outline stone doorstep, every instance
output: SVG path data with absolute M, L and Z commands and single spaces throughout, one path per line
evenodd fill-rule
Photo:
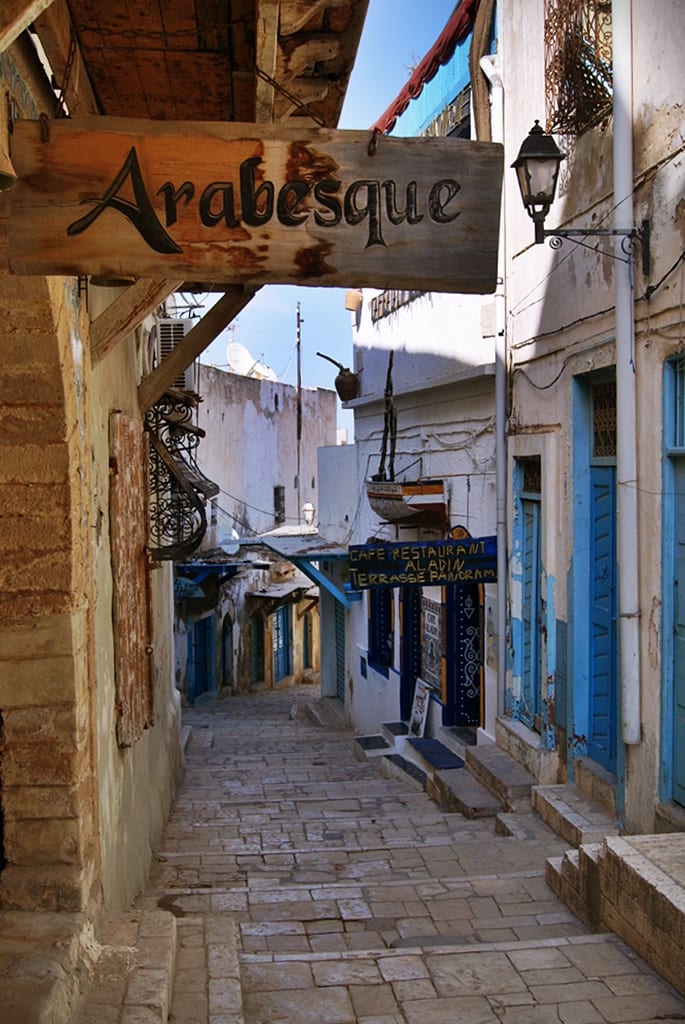
M 417 790 L 426 791 L 428 777 L 424 771 L 414 763 L 395 751 L 387 751 L 377 761 L 383 774 L 388 778 L 395 778 Z
M 458 812 L 470 819 L 497 816 L 502 809 L 502 803 L 471 774 L 463 768 L 435 771 L 428 776 L 426 790 L 440 809 L 450 812 Z
M 580 792 L 590 801 L 598 805 L 613 818 L 616 818 L 616 791 L 617 779 L 615 775 L 587 757 L 577 757 L 574 764 L 576 785 Z
M 474 747 L 467 747 L 465 751 L 466 766 L 481 784 L 495 796 L 507 810 L 522 810 L 530 807 L 530 794 L 536 780 L 518 761 L 495 744 L 484 744 Z
M 531 795 L 533 809 L 554 832 L 574 847 L 599 842 L 607 836 L 620 834 L 620 827 L 615 818 L 598 804 L 584 796 L 575 785 L 534 786 Z
M 84 914 L 17 911 L 1 911 L 0 916 L 0 1002 L 3 1024 L 67 1024 L 80 1000 L 97 955 L 97 948 L 91 923 Z

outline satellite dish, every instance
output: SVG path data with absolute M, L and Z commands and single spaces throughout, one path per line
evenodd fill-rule
M 229 342 L 226 352 L 228 365 L 232 372 L 247 376 L 258 362 L 251 354 L 245 346 L 238 342 Z
M 277 375 L 272 368 L 262 363 L 252 355 L 246 347 L 238 342 L 230 342 L 227 347 L 227 363 L 231 371 L 240 375 L 277 382 Z
M 256 362 L 250 375 L 256 378 L 275 382 L 278 380 L 277 375 L 272 368 L 259 362 Z

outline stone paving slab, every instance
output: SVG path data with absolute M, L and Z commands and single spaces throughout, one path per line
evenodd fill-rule
M 185 779 L 157 855 L 148 886 L 137 902 L 136 913 L 172 915 L 177 933 L 176 966 L 170 1024 L 629 1024 L 685 1019 L 685 1002 L 613 934 L 591 935 L 544 883 L 545 860 L 562 854 L 566 845 L 542 822 L 525 815 L 470 820 L 459 813 L 441 811 L 428 795 L 399 778 L 384 776 L 377 763 L 355 761 L 349 733 L 328 724 L 323 729 L 299 710 L 304 695 L 297 688 L 230 699 L 187 711 L 184 724 L 192 728 Z M 153 1024 L 150 1014 L 126 1017 L 113 989 L 101 989 L 99 1024 Z

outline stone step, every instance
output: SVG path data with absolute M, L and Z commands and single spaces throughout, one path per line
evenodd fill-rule
M 411 785 L 416 789 L 425 790 L 427 783 L 427 773 L 413 761 L 396 752 L 391 752 L 381 757 L 378 762 L 384 775 L 388 778 L 395 778 Z
M 91 926 L 83 914 L 0 910 L 0 1018 L 4 1024 L 26 1024 L 30 1021 L 63 1024 L 70 1022 L 83 997 L 98 950 Z
M 177 950 L 176 919 L 172 913 L 160 910 L 140 910 L 124 914 L 110 916 L 104 922 L 98 936 L 97 957 L 88 988 L 71 1024 L 102 1024 L 105 1011 L 107 1024 L 128 1024 L 132 1021 L 167 1022 L 171 1006 Z
M 387 753 L 392 748 L 385 737 L 381 734 L 374 734 L 363 736 L 357 736 L 353 738 L 352 747 L 354 756 L 357 761 L 367 761 L 373 757 Z
M 620 827 L 615 818 L 595 802 L 587 798 L 574 785 L 552 785 L 550 786 L 534 786 L 532 793 L 532 805 L 534 810 L 550 828 L 571 845 L 575 847 L 600 841 L 609 835 L 617 835 L 620 831 Z
M 536 784 L 533 776 L 516 760 L 495 744 L 484 744 L 479 746 L 466 748 L 466 766 L 481 784 L 485 786 L 501 803 L 505 809 L 514 811 L 530 807 L 531 788 Z
M 470 819 L 496 816 L 502 809 L 501 802 L 470 773 L 461 768 L 433 772 L 428 778 L 426 789 L 440 809 L 450 812 L 458 812 Z
M 409 728 L 408 723 L 401 721 L 382 723 L 381 728 L 381 733 L 385 738 L 390 746 L 395 746 L 399 738 L 407 737 Z
M 426 738 L 409 737 L 404 743 L 403 752 L 408 758 L 413 759 L 427 772 L 431 772 L 443 770 L 451 770 L 464 767 L 464 759 L 456 754 L 438 740 L 434 738 Z

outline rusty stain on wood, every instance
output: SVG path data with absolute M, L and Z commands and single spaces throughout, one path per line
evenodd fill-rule
M 356 285 L 476 293 L 493 292 L 496 282 L 503 146 L 448 138 L 382 138 L 369 155 L 369 133 L 302 126 L 158 122 L 111 118 L 59 119 L 51 124 L 49 141 L 43 141 L 37 122 L 17 122 L 12 138 L 12 159 L 20 180 L 11 197 L 9 259 L 14 273 L 81 274 L 165 278 L 256 286 L 266 283 Z

